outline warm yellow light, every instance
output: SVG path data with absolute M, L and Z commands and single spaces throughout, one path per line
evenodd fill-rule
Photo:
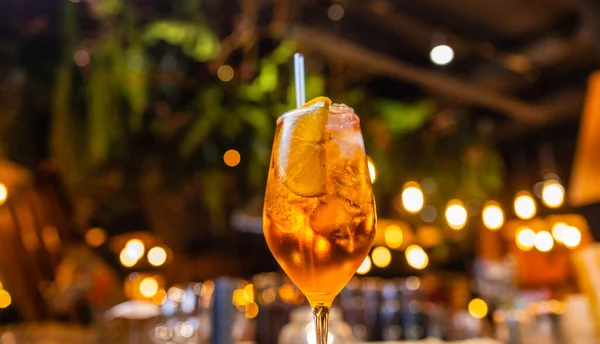
M 562 222 L 557 222 L 553 224 L 552 229 L 552 234 L 554 238 L 554 240 L 560 243 L 564 242 L 563 241 L 563 237 L 564 229 L 568 227 L 566 223 Z
M 488 312 L 488 307 L 485 301 L 481 299 L 478 298 L 474 298 L 476 299 L 471 300 L 468 305 L 468 310 L 471 316 L 475 318 L 480 319 L 484 318 L 486 316 Z
M 463 228 L 466 224 L 468 215 L 466 209 L 463 204 L 460 200 L 451 200 L 448 204 L 445 212 L 445 216 L 449 227 L 455 230 L 459 230 Z
M 564 245 L 569 248 L 576 248 L 581 242 L 581 240 L 582 236 L 580 231 L 577 227 L 571 226 L 566 226 L 563 230 L 561 237 Z
M 155 296 L 158 290 L 158 284 L 156 280 L 152 277 L 145 277 L 140 283 L 139 288 L 140 292 L 144 297 L 149 298 Z
M 166 261 L 167 257 L 167 254 L 165 249 L 161 247 L 153 247 L 153 248 L 149 250 L 147 257 L 151 265 L 155 266 L 159 266 L 163 265 Z
M 371 182 L 373 185 L 377 179 L 377 173 L 376 168 L 374 163 L 370 157 L 368 157 L 367 161 L 367 165 Z
M 131 239 L 126 243 L 125 248 L 125 250 L 126 254 L 137 261 L 138 260 L 144 255 L 145 250 L 145 246 L 143 242 L 141 240 L 137 239 Z
M 542 200 L 545 205 L 550 208 L 557 208 L 561 206 L 564 202 L 565 191 L 562 185 L 558 181 L 554 180 L 549 180 L 544 183 L 542 190 Z
M 6 200 L 8 195 L 8 191 L 5 185 L 1 183 L 0 184 L 0 205 L 4 203 Z
M 366 256 L 359 268 L 357 269 L 356 273 L 359 274 L 363 275 L 368 273 L 371 269 L 372 268 L 372 264 L 371 260 L 369 256 Z
M 158 290 L 154 296 L 152 298 L 153 303 L 157 305 L 162 305 L 165 301 L 167 297 L 167 292 L 163 289 L 158 289 Z
M 534 244 L 536 248 L 537 249 L 542 252 L 546 252 L 550 251 L 553 247 L 554 245 L 554 241 L 552 235 L 547 231 L 540 231 L 535 234 Z
M 3 285 L 1 281 L 0 283 L 0 290 L 4 289 L 3 288 Z
M 400 227 L 396 225 L 390 225 L 386 227 L 385 232 L 385 242 L 388 247 L 393 248 L 393 249 L 398 248 L 402 245 L 403 241 L 403 233 Z
M 244 287 L 243 292 L 244 297 L 248 304 L 249 303 L 254 302 L 254 288 L 253 284 L 249 284 Z
M 279 290 L 279 295 L 281 299 L 281 300 L 287 303 L 293 303 L 297 300 L 298 296 L 298 294 L 295 288 L 291 285 L 287 283 L 285 283 Z
M 119 256 L 121 264 L 125 267 L 132 267 L 137 263 L 138 259 L 136 259 L 130 256 L 127 252 L 125 248 L 120 252 L 120 256 Z
M 235 74 L 234 70 L 231 66 L 227 65 L 223 65 L 219 67 L 217 71 L 217 75 L 220 80 L 224 82 L 228 82 L 232 80 Z
M 228 150 L 224 153 L 223 158 L 225 164 L 230 167 L 234 167 L 238 165 L 240 162 L 241 158 L 240 154 L 237 150 L 231 149 L 229 150 Z
M 238 289 L 234 290 L 232 298 L 233 304 L 237 306 L 245 306 L 248 302 L 244 294 L 244 290 L 242 289 Z
M 107 237 L 106 233 L 103 229 L 99 228 L 91 228 L 93 229 L 88 230 L 85 235 L 85 240 L 88 245 L 92 247 L 98 247 L 100 246 L 105 242 Z
M 516 236 L 516 243 L 519 248 L 524 251 L 528 251 L 532 249 L 534 247 L 535 239 L 535 233 L 532 229 L 525 227 L 520 229 L 519 229 Z
M 10 306 L 12 302 L 12 299 L 9 293 L 5 290 L 0 290 L 0 309 L 6 308 Z
M 406 211 L 412 214 L 418 213 L 423 208 L 424 202 L 424 197 L 423 193 L 419 184 L 415 182 L 408 182 L 404 185 L 401 197 L 402 197 L 402 204 Z
M 483 222 L 486 227 L 491 230 L 499 230 L 503 226 L 504 222 L 504 214 L 502 209 L 498 203 L 493 201 L 490 201 L 485 204 L 482 214 Z
M 405 254 L 408 264 L 412 267 L 416 269 L 424 269 L 428 265 L 429 259 L 427 254 L 420 246 L 416 245 L 411 245 L 406 249 Z
M 535 201 L 529 192 L 525 191 L 517 193 L 514 203 L 514 211 L 518 217 L 525 220 L 530 219 L 534 217 L 536 213 L 536 205 Z
M 253 302 L 246 305 L 245 312 L 245 314 L 246 318 L 251 319 L 255 318 L 258 314 L 259 312 L 259 308 L 257 304 Z
M 371 258 L 374 265 L 380 268 L 384 268 L 388 266 L 390 264 L 391 260 L 391 255 L 390 251 L 386 247 L 380 246 L 375 248 L 374 248 L 371 254 Z

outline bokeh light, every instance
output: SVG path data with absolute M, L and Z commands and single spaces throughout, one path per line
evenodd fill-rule
M 139 239 L 130 239 L 126 244 L 124 249 L 126 254 L 133 259 L 138 260 L 144 255 L 145 250 L 145 246 L 143 242 Z
M 231 66 L 227 65 L 223 65 L 218 68 L 217 72 L 217 76 L 220 80 L 224 82 L 228 82 L 232 80 L 234 77 L 234 70 Z
M 427 223 L 431 223 L 435 221 L 437 217 L 437 210 L 434 206 L 430 205 L 425 205 L 422 209 L 419 214 L 422 220 Z
M 0 309 L 3 309 L 8 307 L 11 305 L 12 301 L 11 295 L 5 290 L 0 290 Z
M 368 273 L 371 269 L 372 268 L 372 264 L 371 260 L 369 256 L 366 256 L 359 268 L 357 269 L 356 273 L 359 274 L 363 275 Z
M 337 4 L 334 4 L 329 7 L 328 12 L 328 17 L 333 21 L 337 21 L 341 20 L 344 16 L 344 9 L 341 5 Z
M 176 302 L 182 302 L 185 295 L 185 293 L 181 288 L 177 287 L 170 287 L 167 293 L 168 297 L 168 298 Z
M 158 284 L 155 278 L 151 277 L 145 277 L 140 283 L 139 288 L 140 292 L 144 297 L 149 298 L 150 298 L 156 295 L 158 290 Z
M 83 50 L 79 50 L 74 53 L 73 60 L 75 64 L 79 67 L 86 67 L 90 62 L 90 55 L 87 51 Z
M 482 319 L 483 318 L 487 315 L 488 311 L 488 307 L 485 301 L 479 298 L 474 298 L 469 302 L 468 307 L 468 311 L 471 316 L 478 319 Z
M 393 249 L 399 248 L 402 245 L 403 241 L 403 233 L 401 228 L 397 225 L 392 224 L 392 225 L 387 226 L 385 230 L 385 242 L 387 246 Z
M 535 248 L 541 252 L 546 252 L 550 251 L 553 247 L 554 245 L 554 241 L 552 235 L 547 231 L 543 230 L 536 233 L 535 236 L 534 242 Z
M 420 288 L 421 283 L 419 278 L 415 276 L 411 276 L 406 279 L 405 284 L 407 288 L 408 289 L 412 291 L 416 290 Z
M 424 202 L 424 196 L 419 184 L 415 182 L 408 182 L 404 185 L 401 197 L 403 206 L 406 211 L 412 214 L 416 214 L 423 208 Z
M 463 228 L 466 224 L 468 215 L 466 209 L 461 201 L 456 199 L 448 202 L 448 204 L 445 212 L 445 216 L 449 227 L 455 230 L 459 230 Z
M 230 167 L 234 167 L 238 165 L 240 162 L 241 158 L 240 154 L 237 150 L 233 149 L 230 149 L 224 153 L 223 158 L 225 164 Z
M 533 230 L 527 227 L 521 227 L 517 232 L 516 239 L 516 243 L 519 248 L 524 251 L 528 251 L 532 249 L 534 247 L 536 234 Z
M 446 65 L 450 63 L 454 58 L 454 50 L 450 46 L 446 45 L 439 45 L 432 48 L 430 52 L 430 57 L 431 61 L 437 65 Z
M 165 249 L 157 246 L 149 250 L 147 257 L 150 264 L 154 266 L 160 266 L 162 265 L 166 262 L 167 258 L 167 254 Z
M 251 319 L 255 318 L 258 314 L 259 313 L 259 309 L 258 305 L 254 302 L 250 302 L 252 303 L 247 304 L 245 310 L 245 314 L 246 318 Z
M 408 264 L 412 267 L 416 269 L 424 269 L 428 265 L 429 259 L 427 253 L 423 249 L 423 248 L 417 245 L 411 245 L 406 249 L 405 254 Z
M 575 248 L 580 245 L 582 237 L 581 232 L 577 227 L 571 226 L 567 226 L 563 229 L 561 237 L 562 241 L 562 242 L 566 247 L 571 248 Z
M 152 302 L 157 305 L 162 305 L 165 301 L 167 298 L 167 293 L 164 289 L 160 288 L 162 289 L 158 289 L 156 293 L 152 298 Z
M 502 209 L 498 203 L 493 201 L 490 201 L 485 204 L 483 209 L 482 216 L 483 222 L 486 227 L 491 230 L 499 230 L 503 226 L 504 222 L 504 214 Z
M 530 193 L 526 191 L 520 191 L 516 196 L 514 202 L 514 210 L 516 215 L 520 218 L 525 220 L 533 218 L 535 216 L 537 209 L 536 204 L 534 199 Z
M 367 165 L 370 178 L 372 184 L 374 184 L 377 179 L 377 171 L 374 163 L 370 157 L 368 157 L 367 160 Z
M 125 267 L 133 267 L 137 262 L 139 260 L 134 258 L 128 254 L 125 248 L 120 252 L 119 260 L 120 259 L 121 264 Z
M 381 246 L 374 248 L 371 254 L 371 258 L 374 265 L 380 268 L 384 268 L 388 266 L 390 264 L 391 260 L 391 253 L 388 248 Z
M 0 183 L 0 205 L 2 205 L 6 200 L 8 195 L 8 191 L 6 185 L 2 183 Z
M 105 243 L 107 236 L 106 232 L 103 229 L 99 228 L 93 228 L 89 230 L 88 230 L 85 235 L 85 240 L 88 245 L 92 247 L 98 247 Z
M 568 226 L 566 223 L 562 222 L 557 222 L 553 224 L 552 229 L 551 231 L 555 241 L 559 243 L 563 243 L 563 234 Z
M 564 202 L 565 191 L 562 185 L 558 181 L 554 180 L 549 180 L 544 183 L 542 190 L 542 200 L 545 205 L 550 208 L 557 208 L 561 206 Z

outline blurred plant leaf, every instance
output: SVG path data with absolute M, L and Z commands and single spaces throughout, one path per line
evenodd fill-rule
M 199 117 L 184 136 L 180 146 L 180 155 L 185 158 L 190 156 L 204 141 L 215 127 L 219 124 L 219 116 L 221 115 L 218 109 L 221 108 L 220 103 L 222 95 L 222 90 L 217 87 L 212 87 L 202 92 L 195 102 L 195 111 L 198 111 L 198 117 Z
M 142 35 L 142 39 L 145 44 L 153 45 L 162 40 L 172 45 L 181 47 L 184 53 L 200 62 L 205 62 L 217 56 L 220 50 L 220 41 L 210 28 L 200 23 L 195 23 L 170 20 L 160 20 L 149 24 Z
M 424 125 L 428 118 L 430 113 L 430 102 L 426 100 L 422 100 L 411 104 L 401 102 L 388 99 L 377 99 L 374 105 L 375 111 L 380 115 L 380 119 L 385 122 L 385 123 L 392 133 L 399 135 L 412 132 L 418 129 Z

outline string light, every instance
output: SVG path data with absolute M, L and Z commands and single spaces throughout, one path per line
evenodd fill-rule
M 446 45 L 439 45 L 432 48 L 430 52 L 430 57 L 431 61 L 437 65 L 446 65 L 450 63 L 454 58 L 454 50 L 450 46 Z
M 385 230 L 385 242 L 387 246 L 393 249 L 399 248 L 402 245 L 403 241 L 403 234 L 402 230 L 399 226 L 395 225 L 391 225 L 387 226 Z
M 486 227 L 491 230 L 499 230 L 503 226 L 504 222 L 504 214 L 498 202 L 490 201 L 485 204 L 483 209 L 482 216 L 483 222 Z
M 167 257 L 167 254 L 165 249 L 157 246 L 149 250 L 147 257 L 150 264 L 154 266 L 159 266 L 163 265 L 166 261 Z
M 524 228 L 519 229 L 516 236 L 516 243 L 519 248 L 524 251 L 528 251 L 532 249 L 534 247 L 536 234 L 533 230 L 527 227 L 522 227 Z
M 223 158 L 225 164 L 230 167 L 234 167 L 238 165 L 240 163 L 241 159 L 240 153 L 236 150 L 234 149 L 230 149 L 224 153 Z
M 368 256 L 367 255 L 358 269 L 357 269 L 356 273 L 362 275 L 366 274 L 370 271 L 372 267 L 372 263 L 370 257 Z
M 525 220 L 533 218 L 535 215 L 537 210 L 535 201 L 530 193 L 526 191 L 520 191 L 516 196 L 514 202 L 514 211 L 518 217 Z
M 119 260 L 120 259 L 121 264 L 125 267 L 133 267 L 137 262 L 139 260 L 134 258 L 128 254 L 125 248 L 120 252 Z
M 554 240 L 560 243 L 563 243 L 563 232 L 564 234 L 566 228 L 568 227 L 566 223 L 562 222 L 556 222 L 552 227 L 552 234 L 554 238 Z
M 468 215 L 466 209 L 461 201 L 456 199 L 448 202 L 448 204 L 445 212 L 445 216 L 449 227 L 455 230 L 459 230 L 463 228 L 466 224 Z
M 88 245 L 92 247 L 98 247 L 105 243 L 107 237 L 106 233 L 103 229 L 99 228 L 93 228 L 89 230 L 88 230 L 85 235 L 85 240 Z
M 381 246 L 374 248 L 371 254 L 372 261 L 374 265 L 380 268 L 384 268 L 388 266 L 390 264 L 391 260 L 391 252 L 385 247 Z
M 424 202 L 424 197 L 423 193 L 419 184 L 415 182 L 408 182 L 404 184 L 404 185 L 401 197 L 403 206 L 406 211 L 412 214 L 416 214 L 423 208 Z
M 470 315 L 475 318 L 480 319 L 484 318 L 487 315 L 488 311 L 488 307 L 485 301 L 481 299 L 477 298 L 475 298 L 470 301 L 468 305 L 468 310 Z
M 552 235 L 547 231 L 542 230 L 544 231 L 540 231 L 535 234 L 534 244 L 536 248 L 537 249 L 541 252 L 546 252 L 550 251 L 553 247 L 554 245 L 554 241 Z
M 564 202 L 565 191 L 562 185 L 558 181 L 554 180 L 549 180 L 544 182 L 542 190 L 542 200 L 545 205 L 550 208 L 557 208 L 561 206 Z
M 2 205 L 6 200 L 8 195 L 8 191 L 6 185 L 2 183 L 0 183 L 0 205 Z
M 145 277 L 140 283 L 139 288 L 140 292 L 143 296 L 147 298 L 151 298 L 157 294 L 158 290 L 158 284 L 156 280 L 152 277 Z
M 232 80 L 234 76 L 234 70 L 231 66 L 227 65 L 223 65 L 218 68 L 217 72 L 217 76 L 220 80 L 224 82 L 228 82 Z
M 245 314 L 246 318 L 251 319 L 255 318 L 258 314 L 259 312 L 259 308 L 257 304 L 253 302 L 248 304 L 247 303 L 245 310 Z
M 372 184 L 374 184 L 377 179 L 377 171 L 374 163 L 370 157 L 368 157 L 367 160 L 367 165 L 370 178 Z
M 419 278 L 415 276 L 411 276 L 406 279 L 405 284 L 407 288 L 408 289 L 412 291 L 419 289 L 421 284 Z
M 0 290 L 0 309 L 3 309 L 8 307 L 11 305 L 12 301 L 11 295 L 5 290 Z
M 569 248 L 576 248 L 581 242 L 582 236 L 580 231 L 577 227 L 571 226 L 566 226 L 563 230 L 561 237 L 562 237 L 562 241 L 565 246 Z
M 138 260 L 144 255 L 145 250 L 145 246 L 143 242 L 139 239 L 131 239 L 126 243 L 125 248 L 125 253 L 133 259 Z
M 406 249 L 405 254 L 408 264 L 412 267 L 416 269 L 424 269 L 428 265 L 429 259 L 427 254 L 420 246 L 416 245 L 411 245 Z

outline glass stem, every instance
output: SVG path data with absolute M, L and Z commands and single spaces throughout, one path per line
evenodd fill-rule
M 328 332 L 328 328 L 329 308 L 322 305 L 320 305 L 313 308 L 313 313 L 315 321 L 316 344 L 327 344 Z

